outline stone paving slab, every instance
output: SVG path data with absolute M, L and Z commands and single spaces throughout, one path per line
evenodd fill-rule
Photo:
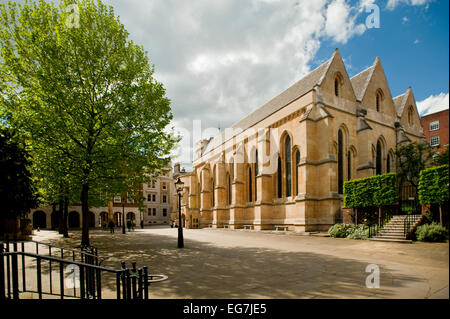
M 278 233 L 221 229 L 184 230 L 185 248 L 177 249 L 177 228 L 153 227 L 124 234 L 117 232 L 111 235 L 108 231 L 91 230 L 91 244 L 98 248 L 100 253 L 110 253 L 111 257 L 104 262 L 104 266 L 118 269 L 122 260 L 129 265 L 135 260 L 139 268 L 147 264 L 150 273 L 161 273 L 170 277 L 166 281 L 151 285 L 149 298 L 166 299 L 192 298 L 197 299 L 243 299 L 256 298 L 260 299 L 344 298 L 352 299 L 375 298 L 449 298 L 448 284 L 449 280 L 448 243 L 424 243 L 416 242 L 410 245 L 394 243 L 307 236 L 289 233 Z M 54 232 L 43 231 L 34 234 L 33 239 L 73 249 L 81 244 L 81 235 L 79 231 L 70 232 L 71 238 L 66 239 Z M 365 282 L 368 275 L 365 271 L 368 264 L 376 264 L 380 270 L 380 288 L 367 289 Z M 102 294 L 107 298 L 114 298 L 115 278 L 102 279 L 104 287 L 111 290 Z

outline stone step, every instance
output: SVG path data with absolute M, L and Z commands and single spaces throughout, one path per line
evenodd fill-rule
M 412 240 L 400 239 L 398 239 L 382 238 L 375 237 L 373 238 L 368 239 L 373 241 L 388 242 L 392 242 L 403 243 L 407 243 L 411 244 L 412 242 Z
M 406 239 L 405 235 L 401 234 L 379 234 L 376 236 L 375 237 L 392 238 L 401 238 Z

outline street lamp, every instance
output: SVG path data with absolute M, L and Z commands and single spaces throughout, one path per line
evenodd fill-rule
M 122 234 L 126 234 L 125 227 L 125 213 L 124 209 L 125 205 L 124 206 L 125 202 L 125 198 L 123 196 L 122 199 Z
M 183 233 L 182 225 L 181 208 L 181 198 L 184 186 L 184 184 L 178 176 L 178 180 L 175 183 L 176 190 L 178 194 L 178 207 L 179 213 L 178 232 L 178 248 L 183 248 L 184 246 Z

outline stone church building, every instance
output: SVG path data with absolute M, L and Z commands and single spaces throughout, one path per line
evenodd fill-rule
M 396 97 L 392 96 L 380 59 L 376 58 L 372 66 L 350 78 L 337 48 L 331 58 L 286 90 L 224 132 L 210 139 L 199 141 L 196 151 L 196 158 L 193 162 L 193 171 L 180 174 L 185 187 L 182 199 L 182 214 L 186 228 L 227 227 L 234 229 L 247 228 L 259 230 L 273 229 L 277 226 L 284 226 L 289 230 L 303 232 L 326 230 L 342 217 L 344 181 L 395 171 L 395 148 L 402 143 L 423 140 L 423 134 L 412 89 L 408 88 L 404 94 Z

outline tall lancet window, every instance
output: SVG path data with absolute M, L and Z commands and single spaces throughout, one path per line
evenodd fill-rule
M 334 86 L 335 92 L 335 96 L 338 97 L 339 95 L 339 79 L 337 76 L 335 79 Z
M 344 171 L 344 166 L 343 159 L 344 155 L 343 146 L 343 135 L 341 130 L 339 130 L 338 133 L 338 192 L 339 194 L 343 194 L 343 187 L 344 177 L 343 179 Z
M 231 190 L 231 178 L 229 174 L 227 175 L 228 191 L 228 205 L 232 204 L 231 203 L 231 195 L 232 197 Z
M 392 172 L 391 171 L 391 157 L 389 153 L 387 156 L 386 171 L 388 173 Z
M 381 175 L 382 173 L 382 146 L 380 141 L 377 142 L 376 151 L 376 175 Z
M 252 175 L 252 171 L 250 166 L 248 169 L 248 190 L 249 198 L 249 202 L 252 202 L 252 181 L 253 183 Z
M 298 150 L 296 151 L 295 160 L 295 174 L 296 178 L 295 189 L 295 194 L 298 195 L 299 193 L 299 186 L 298 188 L 299 182 L 299 177 L 298 166 L 300 163 L 300 151 Z
M 259 173 L 258 162 L 258 151 L 256 151 L 255 154 L 255 174 L 254 178 L 255 188 L 255 201 L 256 201 L 258 197 L 257 196 L 257 177 Z
M 282 164 L 281 157 L 278 157 L 278 161 L 277 178 L 277 187 L 278 193 L 277 191 L 278 198 L 282 198 Z
M 349 151 L 347 155 L 347 180 L 351 180 L 351 152 Z
M 292 182 L 291 161 L 291 140 L 289 136 L 287 136 L 285 140 L 285 173 L 286 193 L 286 197 L 290 197 L 292 194 Z

